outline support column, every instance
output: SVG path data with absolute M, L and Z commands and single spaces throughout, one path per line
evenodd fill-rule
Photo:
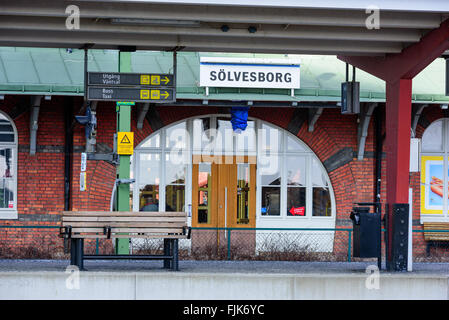
M 398 242 L 393 240 L 393 234 L 395 219 L 393 207 L 397 204 L 408 204 L 409 174 L 411 124 L 411 115 L 412 79 L 401 79 L 395 82 L 386 82 L 386 150 L 387 156 L 386 171 L 387 193 L 388 215 L 388 219 L 390 227 L 388 230 L 388 250 L 387 263 L 390 267 L 395 268 L 391 263 L 393 259 L 393 253 L 397 250 Z
M 117 115 L 117 132 L 127 132 L 131 131 L 131 104 L 121 103 L 118 102 L 116 107 Z M 126 183 L 117 185 L 117 211 L 130 211 L 130 185 Z M 127 155 L 119 155 L 119 165 L 117 171 L 117 179 L 130 179 L 130 160 L 131 156 Z M 119 72 L 131 72 L 131 56 L 130 52 L 119 52 Z M 129 238 L 120 238 L 116 240 L 116 254 L 129 254 Z

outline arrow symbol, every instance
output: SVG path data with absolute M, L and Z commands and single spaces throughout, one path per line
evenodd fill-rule
M 163 92 L 165 93 L 160 95 L 166 99 L 168 98 L 170 94 L 166 91 Z
M 170 80 L 166 75 L 163 80 L 162 78 L 161 81 L 164 82 L 164 84 L 167 84 L 171 81 Z

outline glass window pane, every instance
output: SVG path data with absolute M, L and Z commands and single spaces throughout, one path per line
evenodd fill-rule
M 177 159 L 177 156 L 174 156 L 170 154 L 166 154 L 165 157 L 166 161 L 165 162 L 166 166 L 165 167 L 165 182 L 167 185 L 170 184 L 184 184 L 185 182 L 186 170 L 186 164 L 182 163 L 178 163 L 183 160 L 181 159 Z
M 159 133 L 154 135 L 146 141 L 140 146 L 143 148 L 160 148 L 160 135 Z
M 312 185 L 315 186 L 328 186 L 327 177 L 326 178 L 326 173 L 321 165 L 318 160 L 314 159 L 312 159 L 312 168 L 311 172 L 312 176 Z
M 195 119 L 193 122 L 193 146 L 194 152 L 199 153 L 211 144 L 212 140 L 211 136 L 210 123 L 210 118 L 206 117 L 208 118 L 199 119 Z
M 331 216 L 331 202 L 330 198 L 329 189 L 327 188 L 322 188 L 314 187 L 313 190 L 313 216 Z
M 140 211 L 159 211 L 159 185 L 145 185 L 144 187 L 140 188 L 139 202 Z
M 307 152 L 307 151 L 297 138 L 292 137 L 289 135 L 287 135 L 287 149 L 288 151 L 299 152 Z
M 248 124 L 246 129 L 239 134 L 236 134 L 236 151 L 240 154 L 244 153 L 245 155 L 249 152 L 255 153 L 256 151 L 256 143 L 255 122 L 253 121 L 248 121 L 247 124 Z
M 425 131 L 423 135 L 422 142 L 422 152 L 443 152 L 443 146 L 442 127 L 444 122 L 442 120 L 438 120 L 430 125 Z
M 261 178 L 262 185 L 268 186 L 269 185 L 280 185 L 281 183 L 281 176 L 279 172 L 276 172 L 276 173 L 268 175 L 262 175 Z
M 14 194 L 13 187 L 14 183 L 13 179 L 6 178 L 2 178 L 1 180 L 0 178 L 0 208 L 6 208 L 13 209 L 14 207 Z
M 287 156 L 287 164 L 286 168 L 287 180 L 287 185 L 303 186 L 307 185 L 306 184 L 306 169 L 305 171 L 306 163 L 306 157 L 291 156 Z
M 185 150 L 187 147 L 188 133 L 186 127 L 186 122 L 183 122 L 176 125 L 170 127 L 166 129 L 166 148 L 169 150 L 173 149 L 180 150 Z
M 177 212 L 181 212 L 185 211 L 185 186 L 183 185 L 169 185 L 167 186 L 166 187 L 166 207 L 165 211 L 170 212 L 172 211 Z
M 258 137 L 259 151 L 262 153 L 276 153 L 281 151 L 281 132 L 277 129 L 272 127 L 265 124 L 262 124 L 261 128 L 258 132 Z
M 280 187 L 262 187 L 262 196 L 261 215 L 274 216 L 279 216 L 280 214 Z
M 306 214 L 306 209 L 305 211 L 306 203 L 306 188 L 300 187 L 288 187 L 287 190 L 287 216 L 305 216 Z
M 148 153 L 146 154 L 140 154 L 139 169 L 139 183 L 144 185 L 148 184 L 155 185 L 160 185 L 160 154 L 152 153 Z
M 250 190 L 249 186 L 250 170 L 249 164 L 245 163 L 239 163 L 237 166 L 237 223 L 249 224 L 249 194 Z
M 14 170 L 13 162 L 14 164 L 13 153 L 13 149 L 9 148 L 1 148 L 0 146 L 0 178 L 10 178 L 14 176 Z
M 229 152 L 233 152 L 234 146 L 233 147 L 234 142 L 233 140 L 234 134 L 230 120 L 230 118 L 223 119 L 217 119 L 217 127 L 214 147 L 216 151 Z

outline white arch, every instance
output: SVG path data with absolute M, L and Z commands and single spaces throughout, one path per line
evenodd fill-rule
M 333 188 L 329 176 L 322 163 L 310 147 L 296 136 L 292 134 L 283 128 L 265 121 L 251 117 L 250 116 L 247 120 L 256 122 L 258 129 L 264 124 L 281 132 L 283 137 L 281 149 L 283 156 L 288 155 L 306 155 L 315 160 L 325 177 L 329 191 L 331 202 L 331 217 L 313 217 L 313 220 L 332 220 L 331 223 L 316 224 L 312 223 L 305 224 L 315 227 L 335 227 L 336 211 L 336 203 Z M 165 134 L 166 130 L 182 123 L 186 123 L 186 127 L 189 132 L 192 132 L 191 124 L 194 119 L 212 118 L 217 117 L 223 118 L 228 117 L 228 115 L 218 114 L 207 114 L 209 115 L 195 116 L 176 121 L 154 132 L 142 141 L 135 149 L 134 160 L 136 155 L 142 152 L 149 151 L 163 150 L 165 147 Z M 187 199 L 190 200 L 191 196 L 191 167 L 189 167 L 186 179 L 186 206 L 190 203 Z M 159 147 L 151 148 L 142 147 L 145 143 L 157 135 L 159 135 Z M 292 138 L 302 150 L 298 151 L 292 150 L 287 150 L 286 142 Z M 138 184 L 137 161 L 133 161 L 133 169 L 136 182 L 134 192 L 138 192 Z M 259 214 L 260 198 L 260 188 L 258 188 L 257 205 L 257 211 Z M 280 224 L 284 226 L 290 223 L 291 217 L 282 219 L 285 223 Z M 187 152 L 192 153 L 192 143 L 189 143 Z M 262 220 L 265 219 L 273 221 L 277 218 L 269 217 L 263 217 Z M 293 217 L 293 219 L 303 219 L 298 217 Z M 258 220 L 262 219 L 257 214 Z M 258 180 L 257 185 L 260 185 Z M 284 195 L 285 201 L 286 203 L 286 199 Z

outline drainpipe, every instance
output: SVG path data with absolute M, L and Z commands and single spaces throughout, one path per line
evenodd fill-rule
M 30 155 L 35 155 L 37 146 L 37 140 L 38 120 L 39 114 L 42 96 L 32 96 L 31 99 L 30 121 Z
M 375 184 L 376 182 L 375 189 L 374 202 L 379 202 L 380 204 L 381 198 L 381 182 L 382 160 L 382 148 L 383 144 L 382 127 L 382 108 L 379 106 L 375 111 L 375 134 L 376 138 L 375 157 L 376 168 L 375 169 Z
M 71 97 L 66 99 L 66 102 L 64 106 L 65 137 L 64 154 L 64 210 L 69 212 L 70 208 L 70 189 L 72 160 L 73 146 L 73 130 L 72 126 L 73 112 L 73 97 Z

